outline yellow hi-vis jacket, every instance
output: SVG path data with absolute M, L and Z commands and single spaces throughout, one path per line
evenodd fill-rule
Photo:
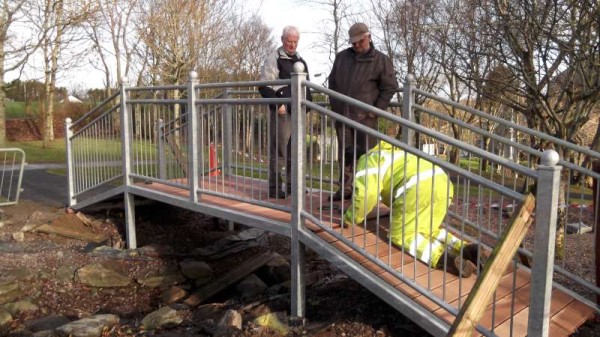
M 365 217 L 381 202 L 390 207 L 390 236 L 393 243 L 428 265 L 435 267 L 446 249 L 451 248 L 455 254 L 459 253 L 463 243 L 447 231 L 440 227 L 453 197 L 453 186 L 447 175 L 441 168 L 426 160 L 406 152 L 385 142 L 380 143 L 358 159 L 354 180 L 353 203 L 344 215 L 344 222 L 349 225 L 359 224 L 365 221 Z

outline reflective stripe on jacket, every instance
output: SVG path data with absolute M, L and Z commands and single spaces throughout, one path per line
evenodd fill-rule
M 381 141 L 378 145 L 369 151 L 358 160 L 354 182 L 353 204 L 346 212 L 344 216 L 344 222 L 348 224 L 362 223 L 367 214 L 373 210 L 379 201 L 390 207 L 396 198 L 403 198 L 407 190 L 418 187 L 418 184 L 439 175 L 445 175 L 445 171 L 428 161 L 406 152 L 385 142 Z M 446 189 L 442 192 L 446 194 L 448 189 L 447 180 L 444 176 L 443 182 L 439 188 Z M 394 215 L 402 216 L 403 210 L 394 210 Z M 450 197 L 452 197 L 452 186 L 450 185 Z

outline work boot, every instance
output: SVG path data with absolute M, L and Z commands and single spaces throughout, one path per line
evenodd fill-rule
M 468 244 L 463 247 L 462 254 L 463 258 L 471 262 L 479 268 L 477 268 L 480 272 L 484 267 L 487 262 L 488 257 L 483 250 L 479 251 L 479 245 L 475 244 Z
M 467 278 L 471 276 L 476 270 L 476 266 L 470 261 L 462 258 L 458 256 L 447 250 L 444 254 L 440 259 L 436 267 L 443 270 L 445 265 L 447 271 L 452 274 L 460 277 Z
M 279 189 L 270 189 L 269 192 L 269 198 L 284 199 L 286 198 L 286 194 L 283 190 Z

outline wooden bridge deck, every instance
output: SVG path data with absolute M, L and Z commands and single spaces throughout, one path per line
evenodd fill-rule
M 318 219 L 335 231 L 397 271 L 434 295 L 455 307 L 463 304 L 476 280 L 476 275 L 466 278 L 459 278 L 439 270 L 432 270 L 395 246 L 389 246 L 385 236 L 387 229 L 387 217 L 380 217 L 377 222 L 371 220 L 366 229 L 358 226 L 348 228 L 340 225 L 341 210 L 321 210 L 321 204 L 330 204 L 323 193 L 307 193 L 304 207 Z M 526 336 L 527 332 L 530 283 L 530 271 L 522 268 L 513 269 L 506 271 L 498 287 L 493 301 L 495 305 L 490 305 L 480 323 L 499 336 L 514 336 Z M 317 225 L 307 220 L 306 227 L 329 244 L 364 268 L 370 271 L 421 306 L 451 325 L 455 316 L 426 297 L 394 275 L 371 261 L 363 254 Z M 550 336 L 568 336 L 593 316 L 595 310 L 561 290 L 554 288 L 550 312 Z M 266 185 L 263 181 L 252 179 L 207 176 L 198 183 L 202 189 L 249 199 L 290 206 L 291 199 L 268 199 Z M 201 193 L 199 203 L 217 206 L 226 209 L 285 223 L 291 223 L 291 215 L 287 212 L 236 200 Z M 157 183 L 137 185 L 145 189 L 184 198 L 189 196 L 189 191 L 168 185 Z

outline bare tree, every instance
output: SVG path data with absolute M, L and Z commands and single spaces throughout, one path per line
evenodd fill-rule
M 435 5 L 439 2 L 432 0 L 423 1 L 407 0 L 388 0 L 372 3 L 373 10 L 383 33 L 383 41 L 389 55 L 393 60 L 397 74 L 399 79 L 403 79 L 409 74 L 414 75 L 419 87 L 425 90 L 437 89 L 441 86 L 439 81 L 440 69 L 439 63 L 434 61 L 429 57 L 436 46 L 431 34 L 436 29 L 432 16 L 438 9 Z
M 133 25 L 133 20 L 134 10 L 137 6 L 137 0 L 103 0 L 98 2 L 99 9 L 94 17 L 89 20 L 85 26 L 89 36 L 93 42 L 94 48 L 98 55 L 100 64 L 90 60 L 93 66 L 101 70 L 104 74 L 105 79 L 104 83 L 107 97 L 111 95 L 112 88 L 116 85 L 118 80 L 128 76 L 131 66 L 133 53 L 139 41 Z
M 54 108 L 57 77 L 59 71 L 77 67 L 80 56 L 85 52 L 85 36 L 80 29 L 82 24 L 96 9 L 92 0 L 37 0 L 29 2 L 33 5 L 27 14 L 32 25 L 42 36 L 40 47 L 43 53 L 43 68 L 45 88 L 45 102 L 42 114 L 43 126 L 42 131 L 43 147 L 48 147 L 54 138 Z
M 312 47 L 327 55 L 330 62 L 333 63 L 335 57 L 343 48 L 347 39 L 347 35 L 345 31 L 350 24 L 350 21 L 355 15 L 350 4 L 344 0 L 311 0 L 304 1 L 315 5 L 329 14 L 328 18 L 324 20 L 323 24 L 317 32 L 321 37 L 318 43 Z
M 235 1 L 204 0 L 194 1 L 165 0 L 163 1 L 154 0 L 141 2 L 141 14 L 138 20 L 138 34 L 153 59 L 157 62 L 156 66 L 150 68 L 162 83 L 176 84 L 184 82 L 187 78 L 188 72 L 192 70 L 198 70 L 201 77 L 210 74 L 210 70 L 218 63 L 218 58 L 221 54 L 218 45 L 226 43 L 229 39 L 227 27 L 231 20 L 232 11 Z
M 272 31 L 260 17 L 256 16 L 252 16 L 247 19 L 239 17 L 234 19 L 229 44 L 223 48 L 221 59 L 224 63 L 224 68 L 231 74 L 231 80 L 256 80 L 259 75 L 261 67 L 267 54 L 276 48 L 276 43 L 272 36 Z
M 0 0 L 0 145 L 4 145 L 6 141 L 5 120 L 6 85 L 4 81 L 4 76 L 6 72 L 13 71 L 17 71 L 21 72 L 32 54 L 36 51 L 41 42 L 41 38 L 36 35 L 19 34 L 11 33 L 11 29 L 17 24 L 24 25 L 24 15 L 27 11 L 28 0 Z

